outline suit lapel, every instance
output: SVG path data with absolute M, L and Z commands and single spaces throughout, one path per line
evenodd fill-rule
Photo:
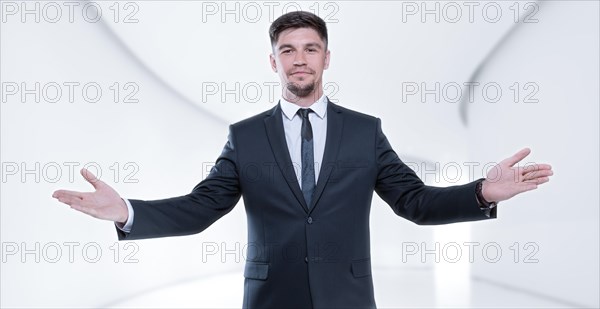
M 336 167 L 337 158 L 343 129 L 343 115 L 338 106 L 328 100 L 327 113 L 327 132 L 325 148 L 318 179 L 310 208 L 307 206 L 300 188 L 286 143 L 282 117 L 282 112 L 279 104 L 271 110 L 271 113 L 264 119 L 267 134 L 274 156 L 281 171 L 287 183 L 298 201 L 307 213 L 311 212 L 315 209 L 332 172 Z
M 279 104 L 272 109 L 270 115 L 264 120 L 267 134 L 274 156 L 281 171 L 286 181 L 296 198 L 302 206 L 304 210 L 308 213 L 308 209 L 298 182 L 286 142 L 280 105 Z
M 337 167 L 337 159 L 343 128 L 343 115 L 339 107 L 328 100 L 327 111 L 327 132 L 324 153 L 319 173 L 318 181 L 314 192 L 310 209 L 310 213 L 316 208 L 318 201 L 325 187 L 332 172 Z

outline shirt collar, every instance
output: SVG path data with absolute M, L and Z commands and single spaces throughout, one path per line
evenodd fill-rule
M 290 121 L 295 116 L 298 110 L 303 108 L 299 106 L 286 100 L 282 97 L 280 100 L 280 105 L 283 113 Z M 312 109 L 313 111 L 319 118 L 324 119 L 327 109 L 327 98 L 324 93 L 318 100 L 308 107 Z

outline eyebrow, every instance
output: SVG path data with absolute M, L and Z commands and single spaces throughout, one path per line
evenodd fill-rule
M 305 49 L 307 47 L 315 47 L 321 49 L 323 49 L 322 48 L 321 44 L 314 42 L 313 43 L 309 43 L 304 45 Z M 283 45 L 279 46 L 278 50 L 283 50 L 281 49 L 289 48 L 293 49 L 295 48 L 293 45 L 289 44 L 281 44 Z

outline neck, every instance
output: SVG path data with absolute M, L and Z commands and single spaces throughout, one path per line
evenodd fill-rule
M 314 91 L 307 95 L 302 97 L 299 97 L 292 93 L 288 89 L 284 89 L 283 94 L 283 98 L 288 101 L 301 107 L 309 107 L 314 103 L 323 95 L 323 91 L 322 87 L 315 87 Z

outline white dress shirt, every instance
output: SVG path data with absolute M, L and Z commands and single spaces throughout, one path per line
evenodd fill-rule
M 301 134 L 302 119 L 296 112 L 301 109 L 298 105 L 291 103 L 282 98 L 280 103 L 283 114 L 283 123 L 287 145 L 297 178 L 299 184 L 301 187 L 301 173 L 302 169 L 301 148 L 302 141 Z M 320 99 L 308 107 L 314 111 L 308 115 L 311 123 L 313 134 L 313 145 L 315 170 L 315 184 L 317 183 L 325 145 L 327 126 L 327 100 L 324 94 Z
M 296 113 L 301 107 L 282 98 L 281 97 L 280 102 L 282 113 L 283 124 L 287 146 L 299 185 L 302 186 L 301 175 L 302 168 L 301 149 L 301 132 L 302 118 Z M 309 114 L 309 119 L 311 123 L 313 134 L 313 138 L 315 173 L 315 184 L 317 183 L 325 147 L 327 128 L 327 97 L 323 94 L 319 99 L 307 108 L 311 108 L 314 112 Z M 129 233 L 133 224 L 134 212 L 129 200 L 123 199 L 127 206 L 129 215 L 125 225 L 115 223 L 118 228 L 127 233 Z

